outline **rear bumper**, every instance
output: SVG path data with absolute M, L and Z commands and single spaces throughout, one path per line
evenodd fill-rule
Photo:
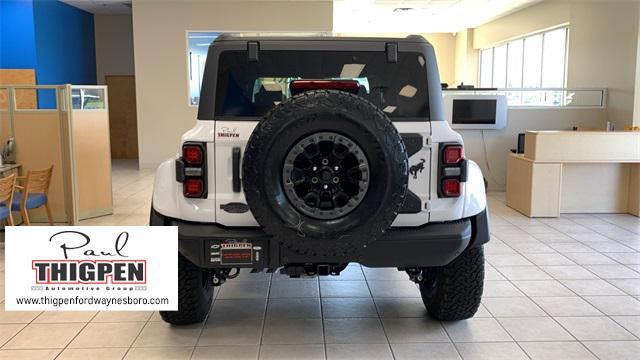
M 226 227 L 215 224 L 183 221 L 164 217 L 152 208 L 151 213 L 150 226 L 178 226 L 179 240 L 179 252 L 201 268 L 226 267 L 275 268 L 294 263 L 334 263 L 357 262 L 369 267 L 399 267 L 418 266 L 422 267 L 446 265 L 469 247 L 481 246 L 489 240 L 488 221 L 486 210 L 473 217 L 453 222 L 443 223 L 432 223 L 414 228 L 392 228 L 381 238 L 371 243 L 358 258 L 326 258 L 319 256 L 302 255 L 280 246 L 279 242 L 273 239 L 257 227 Z M 221 248 L 230 248 L 231 258 L 221 261 L 220 256 Z M 233 244 L 249 244 L 249 247 L 237 246 Z M 235 258 L 240 261 L 230 261 Z

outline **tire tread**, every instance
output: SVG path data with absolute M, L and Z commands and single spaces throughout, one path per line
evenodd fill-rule
M 165 322 L 177 325 L 184 325 L 202 322 L 207 316 L 213 300 L 213 289 L 210 284 L 203 289 L 202 282 L 203 270 L 193 264 L 179 253 L 178 268 L 178 311 L 159 311 L 160 315 Z
M 436 290 L 431 292 L 425 280 L 419 285 L 423 301 L 430 315 L 439 320 L 450 321 L 467 319 L 473 317 L 479 308 L 483 291 L 484 275 L 484 256 L 482 247 L 468 249 L 450 263 L 442 267 L 428 269 L 427 277 L 432 276 L 436 278 Z

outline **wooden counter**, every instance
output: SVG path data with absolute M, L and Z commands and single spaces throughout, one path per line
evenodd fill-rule
M 525 154 L 509 154 L 507 162 L 507 205 L 530 217 L 556 217 L 563 213 L 629 213 L 640 217 L 640 132 L 587 132 L 565 131 L 527 131 L 525 137 Z

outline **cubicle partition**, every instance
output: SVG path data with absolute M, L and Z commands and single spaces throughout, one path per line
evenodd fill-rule
M 77 195 L 77 207 L 79 220 L 110 214 L 113 206 L 112 201 L 111 162 L 107 86 L 71 86 L 71 108 L 70 121 L 72 132 L 72 149 L 75 179 L 75 191 Z
M 24 176 L 30 170 L 43 169 L 53 164 L 54 168 L 49 195 L 49 200 L 55 222 L 63 222 L 74 224 L 80 220 L 112 213 L 111 170 L 107 94 L 106 86 L 80 86 L 72 85 L 54 86 L 38 85 L 36 86 L 22 86 L 0 87 L 0 92 L 5 92 L 8 98 L 8 106 L 0 111 L 0 145 L 5 145 L 10 138 L 14 138 L 15 148 L 15 161 L 20 167 L 20 171 Z M 22 107 L 18 105 L 17 98 L 29 92 L 33 93 L 37 99 L 35 106 Z M 46 222 L 46 217 L 44 211 L 35 210 L 30 214 L 31 222 Z

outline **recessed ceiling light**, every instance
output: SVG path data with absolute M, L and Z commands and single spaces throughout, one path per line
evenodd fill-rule
M 406 7 L 400 7 L 398 8 L 394 8 L 393 11 L 395 13 L 401 12 L 405 12 L 414 10 L 414 8 Z

